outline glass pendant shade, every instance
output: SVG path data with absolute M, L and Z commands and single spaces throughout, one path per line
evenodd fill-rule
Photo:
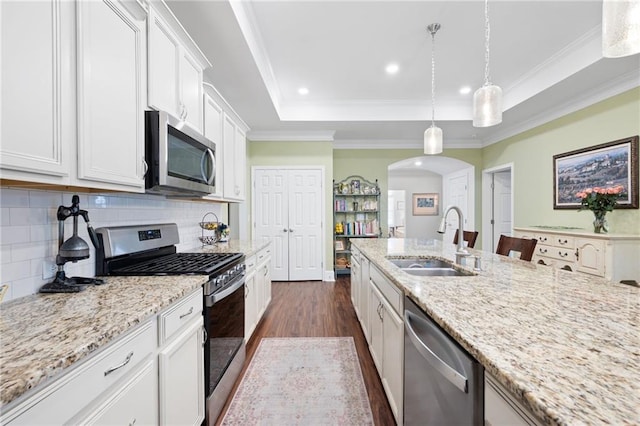
M 640 0 L 603 0 L 602 27 L 602 36 L 603 56 L 609 58 L 615 58 L 627 56 L 640 53 Z
M 484 85 L 474 93 L 473 102 L 473 127 L 487 127 L 502 123 L 502 90 L 499 86 L 493 85 Z
M 443 149 L 443 134 L 442 129 L 432 124 L 424 133 L 424 154 L 430 155 L 434 155 L 442 153 Z

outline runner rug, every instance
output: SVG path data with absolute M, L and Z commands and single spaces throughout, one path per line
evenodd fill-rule
M 359 363 L 353 337 L 331 338 L 263 338 L 260 343 L 224 417 L 221 425 L 373 425 L 371 410 Z

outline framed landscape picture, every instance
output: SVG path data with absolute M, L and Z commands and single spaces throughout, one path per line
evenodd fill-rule
M 638 136 L 627 138 L 553 156 L 554 184 L 554 209 L 578 209 L 581 205 L 580 200 L 575 194 L 588 188 L 598 187 L 602 188 L 622 185 L 624 190 L 616 208 L 638 209 Z
M 413 207 L 412 212 L 414 216 L 427 215 L 438 215 L 438 202 L 439 194 L 435 193 L 413 193 Z

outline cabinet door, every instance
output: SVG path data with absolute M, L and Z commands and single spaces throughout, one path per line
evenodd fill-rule
M 86 425 L 98 424 L 107 425 L 147 425 L 158 424 L 158 379 L 156 361 L 152 359 L 147 362 L 131 379 L 87 417 L 74 423 Z
M 199 425 L 204 419 L 204 354 L 203 345 L 204 341 L 202 317 L 195 321 L 160 351 L 159 356 L 160 397 L 159 401 L 161 425 Z
M 183 48 L 180 55 L 180 70 L 179 74 L 180 78 L 180 90 L 184 121 L 201 133 L 203 126 L 203 107 L 202 70 L 193 57 Z
M 576 238 L 576 270 L 582 272 L 603 277 L 605 276 L 605 243 L 601 240 L 581 238 Z
M 54 0 L 36 2 L 0 1 L 0 27 L 2 31 L 2 41 L 0 49 L 0 143 L 0 177 L 38 182 L 57 183 L 69 183 L 72 154 L 75 144 L 75 77 L 73 45 L 75 37 L 74 6 L 72 2 Z
M 236 124 L 231 118 L 225 115 L 223 126 L 223 137 L 224 145 L 223 152 L 225 168 L 224 167 L 223 190 L 224 199 L 233 199 L 237 198 L 236 190 L 235 173 L 236 164 L 235 161 L 235 140 Z
M 135 19 L 121 4 L 110 0 L 77 2 L 78 102 L 78 179 L 125 185 L 131 190 L 144 191 L 144 182 L 142 178 L 144 139 L 144 72 L 146 39 L 144 29 L 144 21 Z
M 370 343 L 370 314 L 369 279 L 369 260 L 365 257 L 361 255 L 360 272 L 360 280 L 361 284 L 360 289 L 360 322 L 365 337 L 368 343 Z
M 164 110 L 175 116 L 180 118 L 179 101 L 179 88 L 180 42 L 174 33 L 151 7 L 148 18 L 148 47 L 149 51 L 148 58 L 148 102 L 150 107 L 159 110 Z
M 383 365 L 382 383 L 387 395 L 390 406 L 398 424 L 402 424 L 403 408 L 404 340 L 404 324 L 402 319 L 393 309 L 390 305 L 383 300 L 383 308 L 381 309 L 383 329 L 383 353 L 382 357 Z
M 235 151 L 234 158 L 234 168 L 235 178 L 234 195 L 240 200 L 245 200 L 246 170 L 246 133 L 236 125 L 235 131 L 234 146 Z
M 215 182 L 216 192 L 207 196 L 210 198 L 222 198 L 223 194 L 223 180 L 224 182 L 223 171 L 224 164 L 223 157 L 224 146 L 223 139 L 223 133 L 224 113 L 222 107 L 217 104 L 209 95 L 205 94 L 204 99 L 204 134 L 206 138 L 214 142 L 216 150 L 215 154 L 216 160 L 216 165 Z
M 383 350 L 383 328 L 381 311 L 383 307 L 382 303 L 383 297 L 371 280 L 370 283 L 370 311 L 369 315 L 370 321 L 370 350 L 372 357 L 380 376 L 382 377 L 383 366 L 382 362 Z

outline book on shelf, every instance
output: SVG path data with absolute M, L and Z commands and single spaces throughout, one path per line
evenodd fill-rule
M 367 222 L 360 221 L 350 222 L 340 222 L 342 227 L 337 227 L 343 229 L 343 235 L 347 236 L 374 235 L 378 235 L 378 222 L 376 218 Z
M 375 212 L 378 208 L 378 202 L 375 200 L 367 200 L 360 202 L 347 201 L 346 199 L 336 199 L 334 202 L 334 210 L 337 212 L 360 211 L 370 211 Z

